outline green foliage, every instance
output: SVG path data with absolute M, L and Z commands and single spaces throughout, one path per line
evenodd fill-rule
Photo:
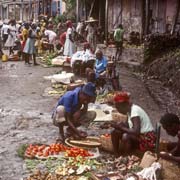
M 62 0 L 66 3 L 67 11 L 67 12 L 73 10 L 76 6 L 76 0 Z
M 58 15 L 54 18 L 54 22 L 57 24 L 58 24 L 60 20 L 62 23 L 66 22 L 67 18 L 65 14 L 61 14 L 63 15 Z
M 49 53 L 44 55 L 42 60 L 40 61 L 44 64 L 45 64 L 50 67 L 51 65 L 52 67 L 52 59 L 56 57 L 58 55 L 57 52 L 52 52 L 54 53 Z
M 29 172 L 32 172 L 38 168 L 38 166 L 40 166 L 44 168 L 44 170 L 48 170 L 47 171 L 52 173 L 53 172 L 57 169 L 57 167 L 61 166 L 63 164 L 64 160 L 65 159 L 59 158 L 55 158 L 55 159 L 50 157 L 50 158 L 42 160 L 36 159 L 26 159 L 25 161 L 26 167 Z

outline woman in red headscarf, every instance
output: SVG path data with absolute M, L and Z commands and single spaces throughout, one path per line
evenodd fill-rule
M 122 153 L 128 153 L 132 151 L 134 149 L 140 149 L 141 151 L 154 150 L 155 146 L 155 141 L 156 139 L 153 127 L 150 119 L 146 112 L 139 106 L 134 104 L 130 102 L 130 97 L 129 93 L 125 92 L 119 92 L 114 96 L 114 100 L 115 106 L 119 113 L 126 115 L 127 115 L 127 123 L 117 123 L 113 124 L 114 130 L 111 134 L 114 151 L 115 156 L 117 157 Z M 120 141 L 121 139 L 122 147 L 120 151 L 120 148 Z
M 69 57 L 73 57 L 72 56 L 74 53 L 74 47 L 73 32 L 73 26 L 71 21 L 69 19 L 66 23 L 67 26 L 66 39 L 64 46 L 64 55 Z

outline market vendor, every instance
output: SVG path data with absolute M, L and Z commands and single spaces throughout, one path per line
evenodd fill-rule
M 44 35 L 48 38 L 49 46 L 50 50 L 49 48 L 50 52 L 54 52 L 54 46 L 56 43 L 57 34 L 53 31 L 50 29 L 45 29 L 44 31 Z
M 154 130 L 150 119 L 146 112 L 139 106 L 134 104 L 130 102 L 130 97 L 129 93 L 125 92 L 119 92 L 114 96 L 114 100 L 115 106 L 119 113 L 126 114 L 128 118 L 127 123 L 115 123 L 111 126 L 115 128 L 114 129 L 111 134 L 114 151 L 115 156 L 117 157 L 122 153 L 129 153 L 136 149 L 138 149 L 142 151 L 150 150 L 154 150 L 155 146 L 155 141 L 156 139 Z M 120 141 L 121 139 L 121 143 L 122 147 L 120 151 Z
M 96 58 L 91 49 L 90 44 L 86 42 L 86 43 L 83 44 L 83 50 L 81 51 L 77 51 L 77 52 L 73 54 L 71 61 L 71 67 L 74 68 L 74 66 L 76 63 L 76 61 L 81 61 L 84 66 L 83 62 L 84 63 L 86 63 L 90 60 L 94 60 L 95 63 Z
M 90 68 L 86 68 L 86 72 L 87 76 L 88 77 L 90 73 L 94 72 L 96 74 L 96 78 L 105 77 L 106 73 L 107 64 L 107 60 L 105 56 L 104 57 L 102 51 L 98 49 L 95 54 L 96 54 L 96 59 L 95 68 L 94 70 Z
M 84 121 L 88 119 L 89 122 L 93 120 L 96 116 L 95 112 L 88 112 L 88 105 L 90 102 L 94 102 L 94 100 L 96 97 L 96 89 L 94 84 L 90 82 L 81 87 L 78 87 L 71 91 L 66 92 L 59 100 L 55 110 L 52 116 L 54 125 L 59 127 L 59 132 L 63 141 L 64 141 L 65 137 L 64 132 L 64 126 L 68 126 L 67 130 L 67 134 L 70 136 L 74 136 L 76 138 L 84 138 L 88 135 L 86 133 L 77 129 L 83 122 L 84 119 Z
M 160 123 L 161 123 L 163 128 L 166 130 L 167 134 L 174 137 L 177 136 L 178 140 L 177 142 L 169 142 L 167 145 L 167 151 L 169 152 L 160 152 L 160 157 L 164 159 L 176 162 L 180 164 L 180 120 L 177 115 L 171 113 L 167 113 L 160 119 Z
M 66 38 L 64 46 L 64 55 L 69 57 L 73 57 L 71 56 L 73 55 L 75 50 L 74 39 L 73 40 L 74 34 L 74 30 L 72 22 L 69 20 L 66 22 L 67 27 L 66 36 Z

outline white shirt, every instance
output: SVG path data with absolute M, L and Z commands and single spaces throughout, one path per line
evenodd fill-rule
M 129 128 L 132 128 L 133 126 L 133 124 L 131 120 L 134 117 L 139 117 L 140 119 L 140 124 L 141 122 L 140 127 L 141 125 L 140 133 L 145 133 L 150 132 L 154 130 L 150 119 L 146 112 L 139 106 L 134 104 L 133 104 L 131 108 L 131 112 L 132 113 L 128 114 L 128 120 Z
M 51 40 L 55 38 L 56 38 L 57 35 L 54 31 L 50 30 L 45 30 L 44 34 L 47 36 L 48 36 L 49 40 Z
M 73 30 L 72 28 L 68 28 L 67 31 L 66 35 L 66 39 L 70 39 L 69 38 L 71 34 L 72 36 Z
M 9 25 L 5 24 L 4 23 L 1 29 L 1 35 L 6 34 L 8 34 Z

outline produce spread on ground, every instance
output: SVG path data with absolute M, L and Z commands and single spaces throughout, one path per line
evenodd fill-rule
M 138 154 L 136 151 L 136 155 L 122 156 L 116 158 L 109 152 L 103 150 L 108 150 L 107 146 L 101 142 L 110 141 L 111 137 L 110 134 L 102 134 L 99 138 L 95 137 L 88 137 L 84 140 L 80 140 L 68 139 L 65 144 L 60 143 L 48 144 L 24 144 L 19 147 L 17 151 L 18 155 L 24 159 L 25 164 L 25 168 L 27 172 L 27 176 L 22 180 L 134 180 L 138 179 L 143 180 L 156 180 L 154 179 L 160 176 L 156 173 L 158 169 L 161 169 L 161 164 L 157 161 L 157 157 L 153 153 L 149 152 Z M 90 142 L 88 146 L 86 146 L 86 142 Z M 84 146 L 84 148 L 76 146 Z M 111 146 L 112 144 L 108 145 Z
M 121 156 L 115 159 L 111 154 L 101 150 L 103 148 L 99 146 L 100 142 L 95 141 L 87 139 L 86 141 L 90 143 L 92 147 L 83 148 L 79 147 L 74 147 L 66 145 L 60 143 L 48 144 L 30 144 L 22 145 L 19 147 L 17 152 L 20 157 L 24 158 L 25 163 L 25 167 L 29 175 L 23 180 L 57 180 L 61 179 L 72 180 L 85 180 L 96 179 L 94 180 L 103 179 L 122 179 L 130 173 L 134 173 L 143 169 L 139 166 L 140 162 L 140 158 L 133 155 L 125 157 Z M 70 140 L 69 143 L 80 144 L 84 144 L 84 140 Z M 110 135 L 106 134 L 101 136 L 108 139 L 109 139 Z M 95 144 L 97 146 L 95 149 Z

